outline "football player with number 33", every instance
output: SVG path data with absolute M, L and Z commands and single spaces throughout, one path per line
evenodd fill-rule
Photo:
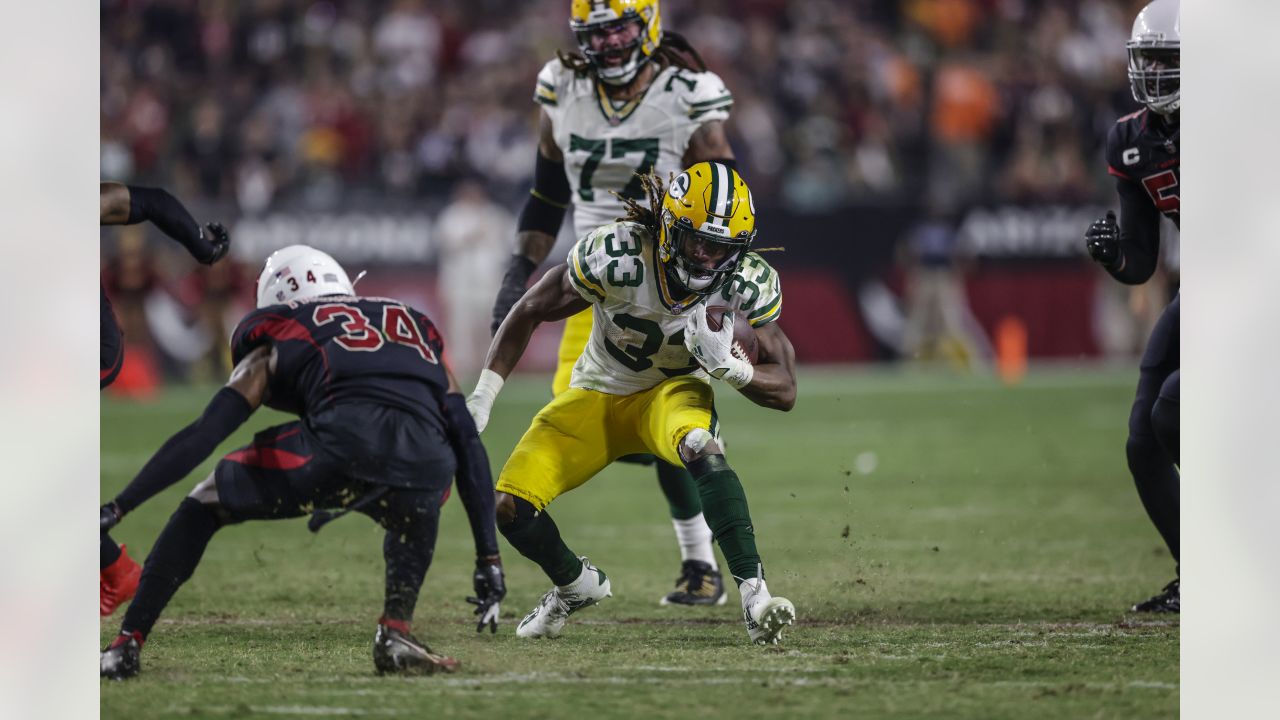
M 570 250 L 567 263 L 552 268 L 514 307 L 496 334 L 479 381 L 467 404 L 478 429 L 484 430 L 496 396 L 540 323 L 565 318 L 589 308 L 593 315 L 592 333 L 572 372 L 570 385 L 537 414 L 502 470 L 496 489 L 497 527 L 517 550 L 540 566 L 555 585 L 517 627 L 518 637 L 558 637 L 569 615 L 612 594 L 605 573 L 569 550 L 546 509 L 555 498 L 581 485 L 613 461 L 628 454 L 650 452 L 673 466 L 684 466 L 696 480 L 702 509 L 738 585 L 749 639 L 758 644 L 776 643 L 796 615 L 792 602 L 768 593 L 743 486 L 721 453 L 710 378 L 722 380 L 759 405 L 786 411 L 794 406 L 796 391 L 793 348 L 780 327 L 781 291 L 777 273 L 750 247 L 755 235 L 755 211 L 748 188 L 736 171 L 722 163 L 702 162 L 676 177 L 664 196 L 661 181 L 651 174 L 642 179 L 648 207 L 628 200 L 628 220 L 600 227 L 586 235 Z M 734 340 L 734 322 L 751 324 L 760 349 L 754 365 Z M 712 326 L 706 309 L 711 299 L 728 308 L 718 329 Z
M 494 333 L 525 290 L 531 274 L 550 254 L 569 202 L 573 201 L 575 239 L 624 215 L 623 199 L 642 200 L 640 174 L 654 172 L 663 180 L 700 161 L 716 161 L 733 168 L 735 160 L 723 127 L 733 100 L 719 76 L 707 71 L 701 59 L 681 34 L 662 30 L 658 0 L 572 0 L 570 26 L 578 41 L 580 54 L 561 53 L 538 73 L 534 99 L 541 107 L 534 186 L 518 221 L 516 253 L 512 256 L 494 307 Z M 662 603 L 687 606 L 723 604 L 726 596 L 694 480 L 682 466 L 656 459 L 658 481 L 668 502 L 683 560 L 675 589 L 662 598 Z M 569 387 L 570 374 L 592 331 L 592 314 L 584 311 L 568 319 L 561 342 L 552 394 L 559 395 Z M 636 456 L 624 460 L 650 462 L 650 456 Z

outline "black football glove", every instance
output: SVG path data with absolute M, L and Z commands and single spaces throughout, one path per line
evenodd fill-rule
M 1114 211 L 1108 211 L 1105 217 L 1099 219 L 1092 223 L 1086 232 L 1085 237 L 1087 250 L 1091 258 L 1108 269 L 1118 269 L 1122 261 L 1119 233 L 1119 228 L 1116 222 L 1116 217 Z
M 526 290 L 528 280 L 537 266 L 533 261 L 523 255 L 517 253 L 512 255 L 493 309 L 493 317 L 491 325 L 491 334 L 495 334 L 515 303 L 522 297 Z
M 476 596 L 468 597 L 467 602 L 477 606 L 474 612 L 479 618 L 476 631 L 482 632 L 487 623 L 492 633 L 496 633 L 501 601 L 506 595 L 505 579 L 500 559 L 496 557 L 490 558 L 478 558 L 473 578 L 473 585 Z
M 219 261 L 229 252 L 230 238 L 228 231 L 219 223 L 207 223 L 201 230 L 201 236 L 209 241 L 214 249 L 208 258 L 200 260 L 203 264 L 212 265 Z
M 117 525 L 122 516 L 115 503 L 109 503 L 101 506 L 100 511 L 100 531 L 105 532 Z

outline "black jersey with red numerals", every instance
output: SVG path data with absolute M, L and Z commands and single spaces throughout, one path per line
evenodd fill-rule
M 1106 157 L 1110 174 L 1135 184 L 1141 188 L 1157 210 L 1179 224 L 1179 183 L 1180 179 L 1179 140 L 1180 126 L 1176 123 L 1169 123 L 1145 108 L 1119 119 L 1109 132 L 1106 143 Z
M 239 323 L 231 338 L 233 361 L 237 363 L 256 347 L 269 343 L 276 347 L 277 362 L 270 379 L 267 406 L 306 417 L 345 403 L 371 403 L 398 408 L 426 420 L 438 428 L 444 428 L 440 407 L 450 383 L 443 361 L 443 341 L 428 317 L 396 300 L 381 298 L 327 296 L 254 310 Z

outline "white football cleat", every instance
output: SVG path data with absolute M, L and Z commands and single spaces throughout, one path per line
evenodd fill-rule
M 560 635 L 568 616 L 579 610 L 590 606 L 612 595 L 610 581 L 600 569 L 590 564 L 586 557 L 581 557 L 583 571 L 579 578 L 567 587 L 554 587 L 543 596 L 539 603 L 516 627 L 516 636 L 523 638 L 555 638 Z
M 771 597 L 761 577 L 743 582 L 739 587 L 742 595 L 743 615 L 749 637 L 753 643 L 761 645 L 778 644 L 782 637 L 782 632 L 785 627 L 794 623 L 796 613 L 794 605 L 787 598 Z

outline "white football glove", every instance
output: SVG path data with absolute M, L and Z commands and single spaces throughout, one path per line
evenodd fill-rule
M 499 374 L 488 369 L 483 369 L 475 389 L 467 399 L 466 404 L 476 426 L 478 433 L 483 431 L 487 425 L 492 407 L 498 393 L 504 384 L 504 380 Z
M 723 380 L 736 389 L 740 389 L 751 382 L 754 370 L 750 363 L 733 353 L 733 332 L 734 313 L 728 312 L 724 313 L 721 330 L 712 331 L 707 322 L 705 305 L 698 305 L 691 309 L 686 319 L 684 340 L 686 348 L 711 376 Z

